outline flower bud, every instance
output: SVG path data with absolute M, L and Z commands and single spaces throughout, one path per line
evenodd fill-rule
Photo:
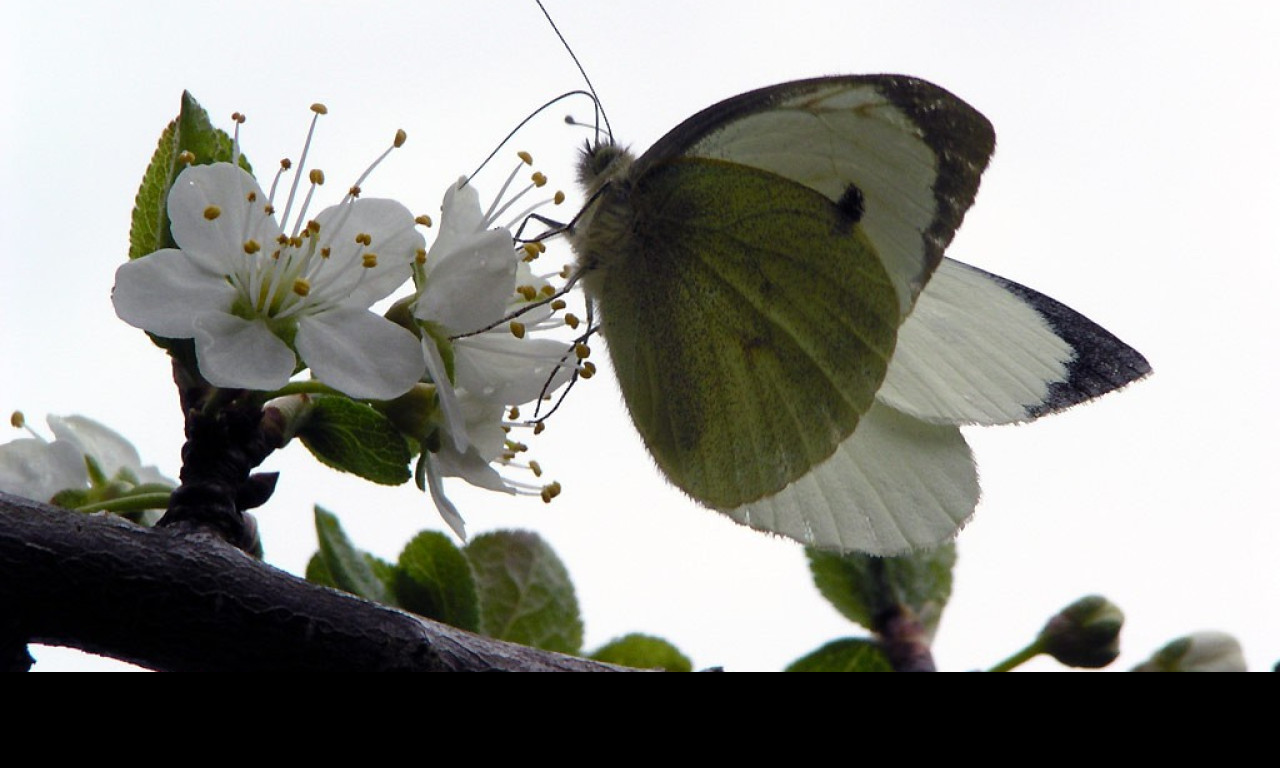
M 1040 632 L 1037 643 L 1041 650 L 1065 665 L 1086 668 L 1101 668 L 1113 662 L 1119 654 L 1119 635 L 1124 619 L 1122 610 L 1103 597 L 1094 595 L 1082 598 L 1064 609 L 1051 619 Z
M 1159 650 L 1147 661 L 1134 668 L 1136 672 L 1242 672 L 1247 671 L 1242 649 L 1238 641 L 1231 635 L 1216 631 L 1202 631 L 1174 640 Z

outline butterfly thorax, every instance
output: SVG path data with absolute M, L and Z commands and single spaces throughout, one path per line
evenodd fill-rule
M 617 260 L 631 231 L 633 212 L 626 203 L 630 195 L 631 182 L 629 175 L 635 157 L 628 150 L 611 142 L 602 142 L 585 146 L 578 167 L 578 179 L 588 200 L 569 233 L 570 242 L 577 255 L 577 261 L 587 293 L 594 298 L 599 296 L 604 267 Z

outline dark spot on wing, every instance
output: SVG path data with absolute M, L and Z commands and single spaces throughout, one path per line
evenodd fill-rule
M 860 222 L 865 212 L 865 201 L 862 191 L 854 184 L 850 183 L 846 188 L 837 203 L 837 208 L 843 216 L 847 218 L 850 225 L 856 224 Z

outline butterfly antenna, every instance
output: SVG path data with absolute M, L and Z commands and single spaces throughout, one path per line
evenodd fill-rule
M 544 384 L 538 399 L 538 405 L 535 409 L 534 418 L 530 423 L 536 425 L 543 423 L 547 420 L 559 409 L 578 380 L 584 376 L 582 367 L 575 366 L 573 373 L 554 404 L 545 414 L 541 414 L 542 403 L 547 399 L 548 392 L 553 385 L 555 376 L 558 371 L 553 371 Z M 587 340 L 599 330 L 599 326 L 594 324 L 592 309 L 589 303 L 587 309 L 588 318 L 587 323 L 588 330 L 576 339 L 561 357 L 557 368 L 566 364 L 571 354 L 576 357 L 579 346 L 584 345 Z
M 596 143 L 599 144 L 599 125 L 603 121 L 605 132 L 612 144 L 613 138 L 611 127 L 595 89 L 579 59 L 540 0 L 535 0 L 539 8 L 578 69 L 591 94 L 595 106 L 596 116 Z
M 546 102 L 534 110 L 517 124 L 467 178 L 463 185 L 468 184 L 498 153 L 522 128 L 541 113 L 553 105 L 568 98 L 576 96 L 585 96 L 598 105 L 594 93 L 581 90 L 574 90 L 562 94 Z

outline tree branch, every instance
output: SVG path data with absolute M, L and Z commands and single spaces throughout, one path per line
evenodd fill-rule
M 68 646 L 165 671 L 619 671 L 623 668 L 486 638 L 346 594 L 317 586 L 258 561 L 213 535 L 141 527 L 111 515 L 85 515 L 0 493 L 0 631 L 0 647 L 19 652 L 27 642 Z M 9 652 L 4 662 L 21 667 L 21 653 Z

